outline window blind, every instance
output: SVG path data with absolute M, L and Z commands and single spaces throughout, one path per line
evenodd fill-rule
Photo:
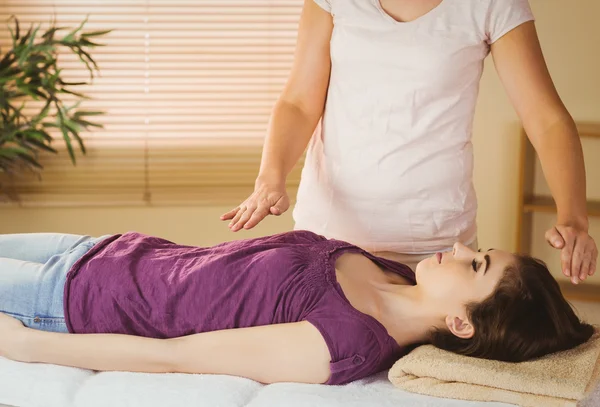
M 96 118 L 106 128 L 82 135 L 88 151 L 87 155 L 77 154 L 77 165 L 73 167 L 59 134 L 53 144 L 60 155 L 42 154 L 41 162 L 44 166 L 40 180 L 30 175 L 20 175 L 10 183 L 18 195 L 20 205 L 118 205 L 235 204 L 252 192 L 260 161 L 260 154 L 271 110 L 284 84 L 291 67 L 302 0 L 1 0 L 0 19 L 5 22 L 12 14 L 19 18 L 22 29 L 40 22 L 45 29 L 54 15 L 58 26 L 76 27 L 87 17 L 84 31 L 115 30 L 98 41 L 107 45 L 92 49 L 92 55 L 100 67 L 101 75 L 89 86 L 78 89 L 92 98 L 80 105 L 87 110 L 102 110 L 107 114 Z M 75 55 L 64 53 L 58 58 L 67 80 L 85 80 L 89 74 Z M 9 30 L 5 24 L 0 30 L 0 47 L 10 46 Z M 300 162 L 289 177 L 290 188 L 297 186 L 301 166 Z M 29 103 L 31 113 L 41 104 Z

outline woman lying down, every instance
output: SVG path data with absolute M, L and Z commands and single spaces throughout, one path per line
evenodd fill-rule
M 56 234 L 0 235 L 0 355 L 14 360 L 57 364 L 103 371 L 176 372 L 238 375 L 264 383 L 288 382 L 343 384 L 389 368 L 414 345 L 426 343 L 468 356 L 518 362 L 577 346 L 592 336 L 593 327 L 580 321 L 561 294 L 558 284 L 541 261 L 496 250 L 475 252 L 458 243 L 451 252 L 439 253 L 419 263 L 415 273 L 402 264 L 379 258 L 349 243 L 328 239 L 308 231 L 296 231 L 272 236 L 224 243 L 208 248 L 178 245 L 163 239 L 135 233 L 96 238 Z

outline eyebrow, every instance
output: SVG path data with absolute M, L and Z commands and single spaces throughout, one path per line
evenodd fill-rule
M 491 262 L 490 256 L 486 254 L 484 257 L 485 261 L 486 259 L 486 264 L 484 272 L 484 276 L 485 275 L 487 271 L 490 266 Z M 491 248 L 490 250 L 492 250 Z

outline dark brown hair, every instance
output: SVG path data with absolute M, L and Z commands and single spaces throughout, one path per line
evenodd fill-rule
M 550 273 L 544 262 L 528 256 L 517 255 L 515 264 L 506 268 L 503 276 L 493 293 L 481 303 L 467 303 L 467 314 L 475 330 L 474 337 L 467 339 L 459 338 L 447 330 L 433 329 L 430 333 L 430 343 L 439 348 L 468 356 L 512 362 L 520 362 L 555 352 L 573 348 L 587 341 L 594 334 L 594 327 L 580 320 L 562 294 L 557 282 Z

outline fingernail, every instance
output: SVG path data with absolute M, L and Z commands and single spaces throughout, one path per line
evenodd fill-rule
M 568 276 L 572 275 L 570 274 L 570 270 L 568 269 L 565 270 L 565 275 Z
M 559 240 L 555 240 L 554 243 L 554 245 L 558 246 L 560 243 L 560 241 Z

